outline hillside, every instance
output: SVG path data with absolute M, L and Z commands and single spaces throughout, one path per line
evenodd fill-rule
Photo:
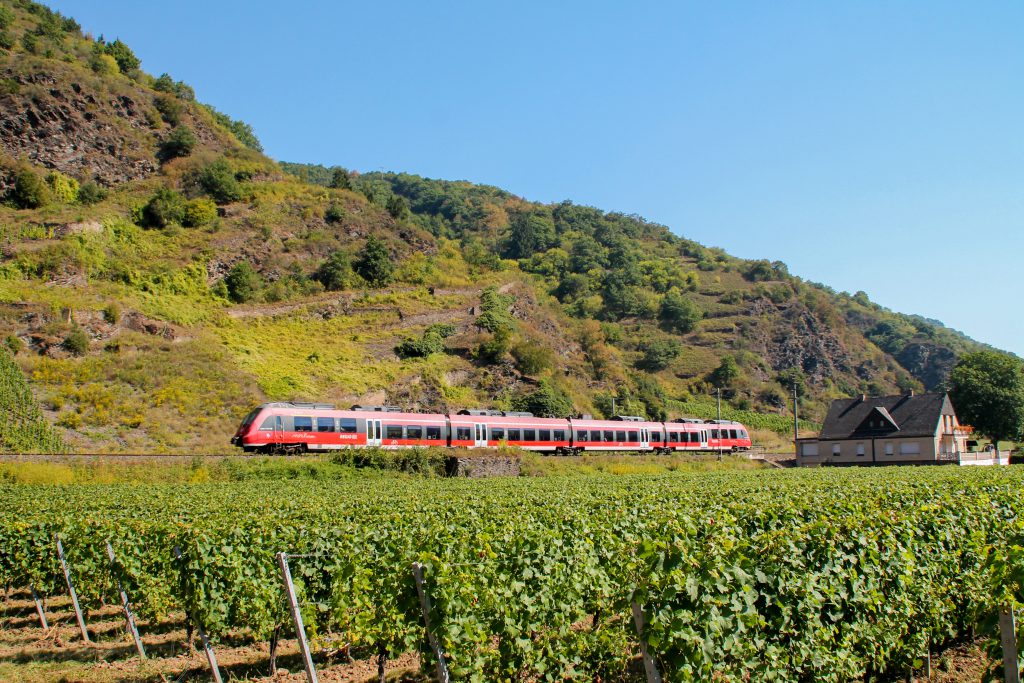
M 188 84 L 145 73 L 129 46 L 83 35 L 77 23 L 35 3 L 2 1 L 0 10 L 0 330 L 46 415 L 74 450 L 223 452 L 239 418 L 255 403 L 269 399 L 399 404 L 426 411 L 481 405 L 610 415 L 611 410 L 661 417 L 689 413 L 712 415 L 714 386 L 721 387 L 727 409 L 760 413 L 762 427 L 786 431 L 790 386 L 801 386 L 802 414 L 814 420 L 833 396 L 939 387 L 958 354 L 980 345 L 936 322 L 886 311 L 860 293 L 849 295 L 792 276 L 781 262 L 744 261 L 677 236 L 665 226 L 568 202 L 545 206 L 481 184 L 276 162 L 263 155 L 252 128 L 196 101 Z

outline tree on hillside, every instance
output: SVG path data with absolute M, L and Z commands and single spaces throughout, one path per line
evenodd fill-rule
M 511 230 L 507 247 L 507 255 L 513 259 L 528 258 L 534 254 L 545 251 L 556 242 L 556 234 L 553 220 L 549 217 L 531 212 L 518 212 L 511 221 Z
M 393 280 L 393 266 L 390 253 L 384 243 L 371 234 L 367 240 L 362 253 L 354 266 L 355 271 L 374 287 L 384 287 Z
M 676 290 L 672 289 L 662 299 L 659 315 L 661 321 L 666 330 L 681 333 L 687 333 L 692 331 L 699 320 L 704 316 L 699 307 Z
M 971 425 L 980 432 L 988 436 L 997 444 L 1001 440 L 1019 440 L 1024 438 L 1024 364 L 1021 360 L 1007 354 L 991 351 L 981 351 L 962 355 L 951 372 L 948 384 L 950 396 L 960 421 Z
M 260 276 L 248 261 L 241 261 L 232 268 L 224 279 L 229 298 L 236 303 L 244 303 L 253 299 L 261 283 Z
M 352 189 L 350 177 L 347 171 L 340 167 L 334 167 L 332 170 L 329 186 L 336 189 Z
M 720 389 L 729 388 L 741 375 L 740 369 L 735 359 L 731 356 L 725 356 L 721 361 L 719 366 L 709 374 L 709 379 L 713 386 Z
M 575 413 L 572 401 L 567 394 L 549 380 L 545 379 L 540 381 L 537 388 L 533 391 L 526 393 L 521 393 L 512 399 L 512 408 L 517 411 L 523 411 L 530 412 L 539 417 L 566 418 Z
M 105 53 L 113 57 L 122 73 L 126 73 L 139 67 L 141 63 L 139 59 L 127 45 L 117 38 L 113 43 L 107 44 L 104 49 Z

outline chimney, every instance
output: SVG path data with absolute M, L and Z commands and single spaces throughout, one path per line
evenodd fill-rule
M 860 397 L 860 402 L 865 402 L 867 397 L 866 394 L 861 394 Z

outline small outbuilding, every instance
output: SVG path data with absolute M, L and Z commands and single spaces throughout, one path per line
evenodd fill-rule
M 797 440 L 797 463 L 802 466 L 914 465 L 937 464 L 986 465 L 1009 465 L 1009 452 L 973 451 L 968 448 L 968 439 L 972 429 L 959 424 L 951 401 L 946 393 L 928 393 L 916 395 L 912 392 L 905 395 L 840 399 L 833 401 L 818 436 Z

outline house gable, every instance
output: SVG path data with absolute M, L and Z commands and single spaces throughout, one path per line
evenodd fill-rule
M 933 437 L 937 433 L 941 415 L 952 413 L 952 406 L 944 392 L 877 397 L 863 397 L 848 399 L 836 399 L 831 405 L 822 426 L 819 439 L 837 441 L 873 437 L 891 436 L 900 438 Z

